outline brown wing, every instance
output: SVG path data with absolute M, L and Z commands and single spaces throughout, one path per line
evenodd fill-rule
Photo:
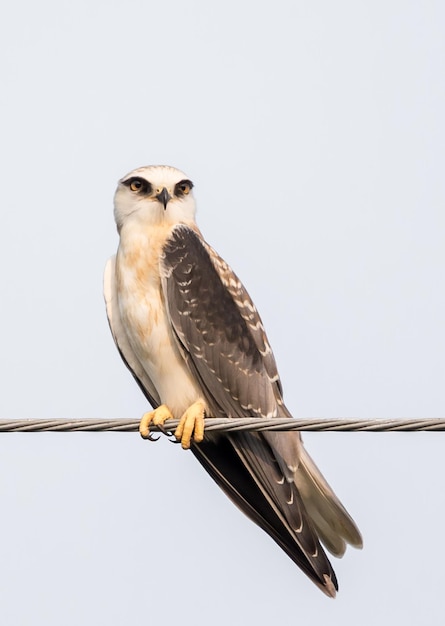
M 338 586 L 335 573 L 313 529 L 302 501 L 295 484 L 285 481 L 271 449 L 259 433 L 239 433 L 221 437 L 215 440 L 207 436 L 201 444 L 192 446 L 192 451 L 203 466 L 231 500 L 255 523 L 267 533 L 320 589 L 329 596 L 334 597 Z
M 174 228 L 164 247 L 162 265 L 164 275 L 163 284 L 171 322 L 191 367 L 201 383 L 214 417 L 276 416 L 281 398 L 278 376 L 273 356 L 262 328 L 261 321 L 247 293 L 235 275 L 192 229 L 182 225 Z
M 220 257 L 190 228 L 182 225 L 174 228 L 164 247 L 162 260 L 163 288 L 172 325 L 181 348 L 191 370 L 199 381 L 212 415 L 216 417 L 270 416 L 289 415 L 282 402 L 280 384 L 274 359 L 258 314 L 242 284 Z M 194 454 L 227 495 L 255 522 L 271 536 L 317 585 L 329 595 L 334 595 L 337 585 L 334 572 L 319 542 L 293 478 L 293 473 L 286 472 L 286 466 L 296 465 L 300 439 L 296 432 L 273 437 L 257 433 L 238 433 L 217 438 L 207 437 L 203 443 L 192 447 Z

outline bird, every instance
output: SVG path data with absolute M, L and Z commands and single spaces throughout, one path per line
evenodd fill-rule
M 262 528 L 327 596 L 335 597 L 338 586 L 337 578 L 324 548 L 337 557 L 343 556 L 347 543 L 359 549 L 363 545 L 360 531 L 305 449 L 299 431 L 205 433 L 204 418 L 292 418 L 283 400 L 283 390 L 276 363 L 259 314 L 244 286 L 232 269 L 205 240 L 196 223 L 196 207 L 192 182 L 185 173 L 171 166 L 157 165 L 137 168 L 119 180 L 114 198 L 114 215 L 119 237 L 117 253 L 107 261 L 104 276 L 104 295 L 109 326 L 118 351 L 152 408 L 141 417 L 139 429 L 142 438 L 151 439 L 150 425 L 157 425 L 161 431 L 167 419 L 178 418 L 179 424 L 174 434 L 184 449 L 189 449 L 227 496 L 255 523 Z

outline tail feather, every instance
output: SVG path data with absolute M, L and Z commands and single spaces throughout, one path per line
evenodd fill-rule
M 339 557 L 343 556 L 347 543 L 357 548 L 363 548 L 362 537 L 355 523 L 337 497 L 306 450 L 302 446 L 299 465 L 295 475 L 295 483 L 300 493 L 308 513 L 323 544 L 333 555 Z

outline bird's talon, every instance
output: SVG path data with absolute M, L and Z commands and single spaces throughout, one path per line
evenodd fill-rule
M 162 427 L 165 421 L 173 417 L 170 411 L 166 405 L 160 405 L 157 409 L 146 413 L 142 416 L 139 427 L 139 431 L 142 438 L 152 441 L 157 441 L 159 437 L 154 438 L 150 432 L 149 428 L 151 424 L 155 425 L 163 434 L 167 434 L 167 431 Z
M 204 425 L 205 407 L 202 401 L 197 401 L 187 409 L 187 410 L 182 416 L 174 434 L 176 438 L 181 444 L 183 449 L 189 449 L 193 440 L 194 443 L 200 443 L 204 437 Z

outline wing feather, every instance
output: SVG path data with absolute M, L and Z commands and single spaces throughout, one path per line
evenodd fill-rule
M 174 228 L 164 247 L 161 265 L 162 284 L 172 325 L 190 369 L 200 382 L 212 415 L 240 417 L 253 415 L 266 416 L 289 415 L 281 401 L 281 389 L 274 359 L 258 314 L 242 284 L 230 269 L 192 229 L 182 225 Z M 209 435 L 202 444 L 192 446 L 193 452 L 215 480 L 246 514 L 264 529 L 328 595 L 334 595 L 337 584 L 335 575 L 314 531 L 294 479 L 301 443 L 299 433 L 238 433 L 217 438 L 217 442 Z
M 290 484 L 279 480 L 279 473 L 275 475 L 277 485 L 276 494 L 271 496 L 261 468 L 264 461 L 266 448 L 260 443 L 259 448 L 262 452 L 259 458 L 254 462 L 255 447 L 247 441 L 241 441 L 241 432 L 228 436 L 220 437 L 216 442 L 210 438 L 192 448 L 193 453 L 210 475 L 235 504 L 255 523 L 268 534 L 324 593 L 331 597 L 335 596 L 338 585 L 335 573 L 330 563 L 313 532 L 297 492 L 293 504 L 299 506 L 298 510 L 304 519 L 296 524 L 296 517 L 291 523 L 283 512 L 290 508 L 289 504 L 282 502 L 278 495 L 279 485 L 284 486 L 283 494 Z M 273 455 L 270 450 L 267 462 L 273 464 Z M 247 439 L 258 434 L 246 433 Z
M 241 284 L 234 274 L 210 248 L 204 244 L 198 234 L 187 226 L 181 225 L 174 228 L 164 247 L 161 264 L 163 287 L 172 324 L 180 343 L 185 350 L 191 367 L 203 383 L 205 394 L 214 416 L 277 416 L 279 409 L 277 400 L 280 396 L 277 371 L 272 353 L 265 348 L 266 342 L 260 319 Z M 220 277 L 224 267 L 224 280 Z

